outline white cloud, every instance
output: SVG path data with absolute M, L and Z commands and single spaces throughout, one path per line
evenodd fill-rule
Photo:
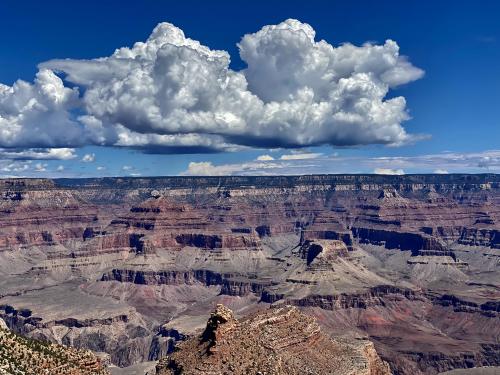
M 87 163 L 91 163 L 95 161 L 95 154 L 93 153 L 89 154 L 85 154 L 82 158 L 81 161 Z
M 280 159 L 283 160 L 298 160 L 311 159 L 315 159 L 322 156 L 324 154 L 320 153 L 316 153 L 304 152 L 306 153 L 294 152 L 296 153 L 286 154 L 281 156 Z
M 7 172 L 11 173 L 12 172 L 17 174 L 18 173 L 26 172 L 30 167 L 31 161 L 25 162 L 19 162 L 17 161 L 5 163 L 5 161 L 0 161 L 1 167 L 2 168 L 0 168 L 2 172 Z
M 262 155 L 258 156 L 256 160 L 259 161 L 270 161 L 275 160 L 274 157 L 273 157 L 269 155 L 265 154 L 266 155 Z
M 47 165 L 46 163 L 37 163 L 34 168 L 36 172 L 44 172 L 48 169 L 46 169 Z
M 446 174 L 450 173 L 448 171 L 444 169 L 439 169 L 439 168 L 435 170 L 434 169 L 433 173 L 438 174 Z
M 211 162 L 192 162 L 182 174 L 187 175 L 290 175 L 335 173 L 340 174 L 371 174 L 369 173 L 400 175 L 411 173 L 500 173 L 500 149 L 482 152 L 470 153 L 453 153 L 449 152 L 412 156 L 386 157 L 344 157 L 333 154 L 328 156 L 323 155 L 313 159 L 297 159 L 265 161 L 253 161 L 238 163 L 215 165 Z
M 134 167 L 133 166 L 125 165 L 123 167 L 122 165 L 122 170 L 125 171 L 129 171 L 134 169 Z
M 367 44 L 360 46 L 345 44 L 336 47 L 323 40 L 316 41 L 314 31 L 310 25 L 294 20 L 287 20 L 277 25 L 266 26 L 256 33 L 245 35 L 238 45 L 241 57 L 248 67 L 238 72 L 229 68 L 230 55 L 225 51 L 213 50 L 185 36 L 182 30 L 168 23 L 159 23 L 146 42 L 137 42 L 133 47 L 117 49 L 111 56 L 92 60 L 52 60 L 39 65 L 44 76 L 50 77 L 52 91 L 37 97 L 39 83 L 29 86 L 24 97 L 49 98 L 59 106 L 48 113 L 57 113 L 59 122 L 75 132 L 67 136 L 66 142 L 134 147 L 156 152 L 208 152 L 216 150 L 234 150 L 242 147 L 275 148 L 293 148 L 325 144 L 345 146 L 373 144 L 399 145 L 419 138 L 407 133 L 401 124 L 408 119 L 405 98 L 399 97 L 385 98 L 390 89 L 420 78 L 424 72 L 413 66 L 400 53 L 397 43 L 389 39 L 382 45 Z M 63 72 L 66 78 L 84 93 L 79 103 L 84 112 L 76 126 L 68 111 L 78 90 L 65 88 L 52 71 Z M 11 116 L 6 118 L 4 105 L 0 100 L 0 117 L 21 123 L 21 109 L 10 110 Z M 32 116 L 37 120 L 48 111 L 37 111 Z M 20 128 L 33 128 L 32 123 L 23 123 Z M 46 136 L 52 140 L 52 131 Z
M 56 169 L 57 172 L 61 172 L 65 170 L 63 169 L 65 169 L 63 165 L 59 165 Z
M 0 158 L 6 159 L 21 160 L 68 160 L 76 158 L 75 149 L 73 148 L 30 148 L 28 149 L 0 149 Z
M 219 166 L 217 167 L 212 164 L 212 162 L 190 162 L 187 169 L 184 173 L 184 175 L 203 176 L 209 176 L 214 175 L 212 176 L 223 175 L 229 175 L 233 171 L 231 167 L 223 166 Z
M 96 169 L 97 171 L 101 171 L 106 170 L 106 167 L 102 166 L 97 166 Z
M 68 108 L 77 104 L 78 96 L 78 90 L 65 87 L 62 80 L 49 69 L 41 69 L 37 74 L 33 84 L 19 80 L 11 86 L 0 84 L 0 147 L 15 148 L 69 147 L 82 145 L 85 141 L 85 133 L 80 124 L 72 118 Z
M 185 171 L 180 175 L 201 176 L 213 176 L 234 175 L 257 174 L 266 174 L 266 170 L 272 171 L 282 166 L 268 161 L 262 161 L 258 162 L 256 161 L 244 163 L 226 164 L 216 166 L 211 162 L 204 161 L 202 162 L 190 162 L 186 171 Z M 272 175 L 272 172 L 268 173 Z
M 383 175 L 404 175 L 405 173 L 403 169 L 399 169 L 381 168 L 376 168 L 373 173 Z

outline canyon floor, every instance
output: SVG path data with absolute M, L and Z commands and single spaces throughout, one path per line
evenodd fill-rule
M 73 179 L 55 180 L 20 179 L 0 180 L 0 316 L 12 331 L 31 338 L 92 350 L 105 362 L 113 364 L 112 373 L 135 373 L 148 368 L 204 329 L 209 315 L 221 303 L 232 310 L 236 319 L 244 321 L 269 310 L 296 308 L 316 321 L 323 334 L 335 340 L 372 342 L 380 358 L 388 363 L 393 374 L 435 374 L 451 370 L 500 365 L 500 175 L 418 175 L 396 176 L 356 175 L 325 175 L 286 177 L 192 177 Z

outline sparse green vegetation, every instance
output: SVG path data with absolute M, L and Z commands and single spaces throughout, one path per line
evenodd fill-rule
M 0 328 L 0 375 L 40 375 L 44 374 L 51 375 L 107 375 L 110 373 L 101 366 L 99 361 L 93 353 L 89 351 L 79 350 L 47 342 L 36 340 L 18 335 L 6 329 Z

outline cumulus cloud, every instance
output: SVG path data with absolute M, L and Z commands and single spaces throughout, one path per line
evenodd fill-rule
M 399 169 L 381 168 L 376 168 L 373 172 L 373 173 L 383 175 L 404 175 L 405 173 L 403 169 Z
M 1 166 L 0 168 L 2 172 L 15 173 L 21 173 L 27 171 L 30 167 L 31 162 L 19 162 L 17 161 L 13 162 L 5 163 L 5 161 L 0 161 Z
M 34 168 L 36 172 L 43 172 L 47 171 L 46 167 L 49 165 L 45 163 L 36 163 Z
M 275 160 L 274 157 L 273 157 L 269 155 L 265 154 L 266 155 L 262 155 L 258 156 L 256 160 L 261 161 L 270 161 Z
M 77 105 L 78 97 L 78 89 L 65 87 L 63 81 L 50 70 L 42 68 L 37 74 L 33 84 L 19 80 L 11 86 L 0 84 L 0 147 L 13 148 L 69 147 L 82 145 L 85 141 L 85 132 L 80 123 L 74 120 L 68 109 Z
M 95 161 L 95 154 L 93 153 L 89 153 L 91 154 L 86 154 L 82 157 L 81 161 L 85 163 L 91 163 Z
M 208 152 L 239 149 L 244 147 L 293 148 L 327 144 L 341 146 L 376 144 L 399 145 L 419 139 L 407 133 L 401 123 L 409 118 L 404 97 L 386 97 L 391 88 L 422 78 L 423 71 L 415 67 L 400 52 L 396 42 L 388 40 L 382 45 L 366 44 L 359 46 L 348 44 L 334 46 L 323 40 L 317 41 L 311 25 L 290 19 L 276 25 L 265 26 L 257 32 L 243 36 L 238 46 L 241 58 L 248 66 L 238 72 L 229 68 L 230 57 L 227 51 L 214 50 L 185 36 L 182 30 L 169 23 L 160 23 L 146 41 L 118 49 L 110 56 L 91 60 L 53 60 L 40 64 L 40 71 L 33 85 L 21 81 L 12 87 L 4 86 L 0 89 L 0 121 L 7 122 L 13 130 L 1 136 L 0 146 L 7 144 L 19 146 L 34 143 L 38 146 L 96 144 L 139 148 L 151 152 Z M 39 126 L 39 135 L 29 142 L 26 133 Z M 54 72 L 63 74 L 74 88 L 67 88 Z M 77 107 L 83 113 L 75 120 L 72 110 Z
M 208 176 L 229 175 L 234 171 L 241 170 L 239 165 L 235 165 L 235 169 L 233 170 L 232 165 L 215 166 L 210 162 L 190 162 L 187 170 L 183 173 L 184 175 L 201 176 Z

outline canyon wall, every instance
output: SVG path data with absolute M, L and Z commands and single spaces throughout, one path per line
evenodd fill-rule
M 500 364 L 499 330 L 500 272 L 500 175 L 418 175 L 396 176 L 362 175 L 327 175 L 260 177 L 177 177 L 78 179 L 0 179 L 0 315 L 14 331 L 33 337 L 107 353 L 114 364 L 123 366 L 158 358 L 170 352 L 177 341 L 193 334 L 196 327 L 201 327 L 203 318 L 219 301 L 229 305 L 237 314 L 244 315 L 257 309 L 292 305 L 317 318 L 324 331 L 333 334 L 343 333 L 372 339 L 378 352 L 396 374 L 432 374 L 457 368 Z

